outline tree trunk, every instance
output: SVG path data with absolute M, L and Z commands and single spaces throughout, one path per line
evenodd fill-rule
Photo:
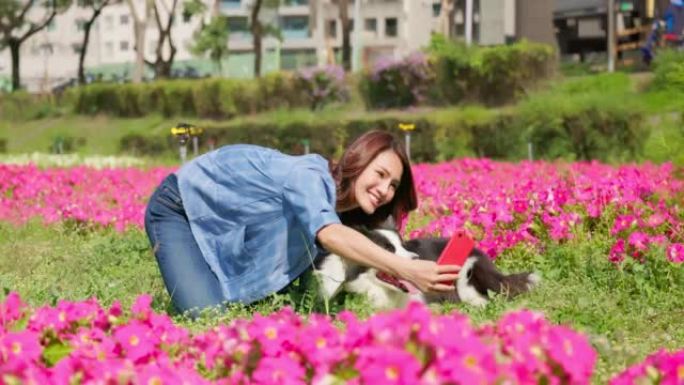
M 259 15 L 263 1 L 264 0 L 255 0 L 251 13 L 251 31 L 253 39 L 254 59 L 254 76 L 258 79 L 261 75 L 262 47 L 262 41 L 263 27 L 259 19 Z
M 148 15 L 152 0 L 145 0 L 144 3 L 143 16 L 139 15 L 132 0 L 127 0 L 130 9 L 133 17 L 133 24 L 136 54 L 134 67 L 132 77 L 132 83 L 138 83 L 142 82 L 144 73 L 145 65 L 144 52 L 145 48 L 144 43 L 145 43 L 146 25 Z
M 15 38 L 11 38 L 8 43 L 10 49 L 12 65 L 12 92 L 20 90 L 20 49 L 21 41 Z
M 108 1 L 105 1 L 102 5 L 94 10 L 93 14 L 88 22 L 84 26 L 84 37 L 80 52 L 79 59 L 78 76 L 78 80 L 80 85 L 85 85 L 84 64 L 86 55 L 89 42 L 91 29 L 95 21 L 99 16 L 103 8 L 107 5 Z
M 173 63 L 177 50 L 172 39 L 171 31 L 175 18 L 175 13 L 178 1 L 179 0 L 173 0 L 171 7 L 168 10 L 168 18 L 165 26 L 162 22 L 160 13 L 156 1 L 153 5 L 154 16 L 157 24 L 159 37 L 156 52 L 156 58 L 154 63 L 152 63 L 157 78 L 167 78 L 171 77 L 171 71 Z M 167 41 L 169 46 L 169 55 L 168 59 L 164 59 L 163 51 L 164 46 Z
M 340 19 L 342 30 L 342 63 L 345 70 L 350 72 L 351 68 L 351 21 L 348 14 L 348 0 L 339 0 L 338 4 Z M 354 28 L 360 28 L 360 22 L 356 19 Z
M 439 32 L 447 38 L 451 38 L 453 33 L 453 22 L 455 14 L 455 7 L 454 0 L 441 0 L 441 8 L 439 18 Z

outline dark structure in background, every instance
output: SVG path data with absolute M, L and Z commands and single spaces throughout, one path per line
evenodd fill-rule
M 583 62 L 586 55 L 593 52 L 607 52 L 607 0 L 555 0 L 555 6 L 553 14 L 553 22 L 559 49 L 561 55 L 578 55 Z M 624 51 L 638 50 L 643 41 L 650 30 L 654 18 L 662 17 L 663 12 L 670 5 L 670 0 L 614 0 L 616 8 L 617 54 L 619 58 Z
M 516 0 L 516 39 L 526 39 L 530 41 L 545 43 L 556 47 L 556 38 L 554 35 L 554 25 L 549 21 L 554 9 L 554 2 L 558 0 Z

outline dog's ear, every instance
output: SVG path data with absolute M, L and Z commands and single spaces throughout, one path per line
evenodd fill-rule
M 397 230 L 397 225 L 396 221 L 392 215 L 389 215 L 385 221 L 381 223 L 380 228 L 385 229 Z

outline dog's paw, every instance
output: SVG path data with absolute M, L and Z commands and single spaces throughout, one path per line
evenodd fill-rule
M 528 285 L 528 290 L 531 290 L 540 284 L 542 280 L 541 276 L 536 273 L 530 273 L 528 277 L 528 282 L 527 287 Z

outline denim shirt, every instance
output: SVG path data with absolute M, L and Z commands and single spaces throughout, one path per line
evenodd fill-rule
M 280 290 L 306 270 L 318 252 L 315 241 L 317 232 L 326 225 L 341 222 L 335 211 L 336 187 L 328 168 L 328 162 L 319 155 L 289 156 L 274 150 L 252 145 L 229 145 L 203 155 L 186 164 L 177 172 L 179 189 L 193 235 L 206 261 L 219 280 L 226 301 L 249 303 Z

